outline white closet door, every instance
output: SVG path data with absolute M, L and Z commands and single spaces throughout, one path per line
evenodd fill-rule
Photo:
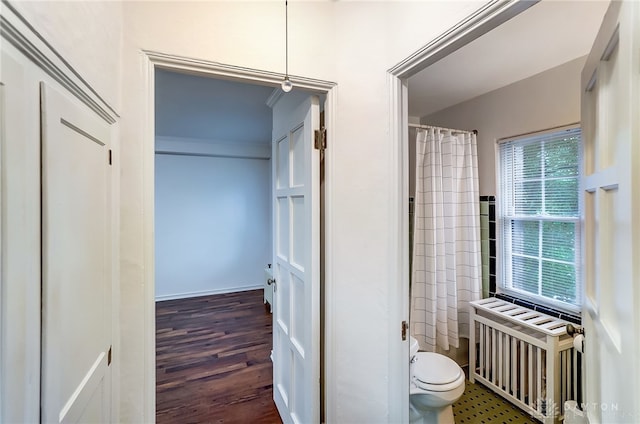
M 314 130 L 319 128 L 319 100 L 316 96 L 300 97 L 294 92 L 283 96 L 273 108 L 272 174 L 274 249 L 274 277 L 276 281 L 273 310 L 273 342 L 274 400 L 284 423 L 319 423 L 320 382 L 319 327 L 319 249 L 320 245 L 319 228 L 319 151 L 313 148 Z
M 582 121 L 585 159 L 583 180 L 585 219 L 584 223 L 585 247 L 585 298 L 583 318 L 586 334 L 586 412 L 590 423 L 640 423 L 640 186 L 639 85 L 640 71 L 639 2 L 612 2 L 582 74 Z
M 42 335 L 41 404 L 42 423 L 110 423 L 111 397 L 110 349 L 111 343 L 112 243 L 109 151 L 110 143 L 110 129 L 108 124 L 95 114 L 43 83 L 41 87 L 42 173 Z

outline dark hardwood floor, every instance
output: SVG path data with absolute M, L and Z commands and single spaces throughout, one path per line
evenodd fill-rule
M 270 358 L 272 342 L 272 317 L 263 303 L 262 289 L 244 292 L 158 302 L 156 306 L 156 420 L 158 424 L 175 423 L 282 423 L 272 399 L 272 364 Z

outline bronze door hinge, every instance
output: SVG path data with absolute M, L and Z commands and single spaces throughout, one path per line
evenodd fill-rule
M 314 135 L 314 145 L 315 149 L 323 151 L 327 148 L 327 133 L 326 128 L 323 127 L 318 130 L 315 130 Z

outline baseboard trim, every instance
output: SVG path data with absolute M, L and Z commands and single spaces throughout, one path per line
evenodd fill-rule
M 263 289 L 263 285 L 258 285 L 254 286 L 246 286 L 226 288 L 222 289 L 206 290 L 202 291 L 181 293 L 155 296 L 155 300 L 157 302 L 171 300 L 183 299 L 196 297 L 212 295 L 238 292 L 254 290 Z

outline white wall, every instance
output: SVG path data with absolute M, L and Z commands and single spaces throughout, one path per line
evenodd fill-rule
M 580 122 L 580 73 L 587 57 L 581 57 L 536 75 L 422 118 L 422 123 L 431 125 L 468 130 L 477 129 L 479 181 L 480 195 L 496 195 L 495 151 L 496 141 L 503 138 Z
M 271 261 L 271 213 L 270 209 L 271 177 L 270 163 L 269 159 L 256 159 L 156 154 L 155 163 L 155 287 L 157 300 L 238 291 L 263 286 L 263 268 Z
M 387 202 L 395 188 L 390 184 L 393 150 L 389 135 L 389 107 L 387 95 L 387 70 L 483 5 L 478 1 L 457 2 L 289 2 L 289 69 L 292 74 L 336 82 L 338 86 L 335 139 L 329 141 L 330 159 L 328 172 L 333 182 L 328 212 L 333 238 L 330 244 L 332 273 L 327 276 L 333 289 L 331 304 L 335 325 L 332 355 L 336 358 L 334 377 L 327 389 L 335 401 L 329 411 L 334 422 L 355 423 L 389 422 L 399 406 L 392 403 L 396 396 L 389 389 L 389 350 L 400 344 L 400 322 L 390 320 L 390 294 L 398 290 L 396 256 L 389 242 L 395 227 L 389 223 L 391 207 Z M 142 89 L 145 79 L 140 50 L 146 49 L 251 68 L 284 72 L 284 5 L 280 2 L 182 2 L 124 2 L 124 9 L 123 121 L 122 216 L 122 349 L 128 363 L 123 363 L 122 422 L 142 422 L 149 408 L 144 395 L 154 388 L 144 386 L 153 369 L 143 367 L 148 336 L 144 332 L 145 285 L 153 283 L 145 280 L 144 258 L 147 253 L 142 231 L 146 224 L 143 220 L 143 134 L 141 123 L 145 121 L 146 94 Z

